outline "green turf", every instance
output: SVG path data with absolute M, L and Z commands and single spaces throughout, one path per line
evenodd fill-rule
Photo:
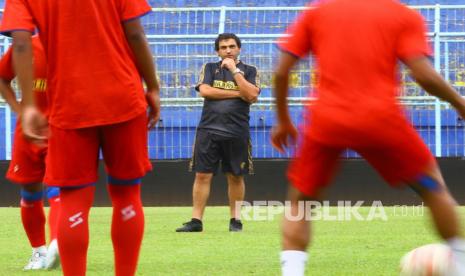
M 280 271 L 278 256 L 280 249 L 279 224 L 280 216 L 272 221 L 245 221 L 243 233 L 228 233 L 228 211 L 226 207 L 207 207 L 203 233 L 177 233 L 173 231 L 189 218 L 191 208 L 175 208 L 145 208 L 146 224 L 145 236 L 139 263 L 138 275 L 279 275 Z M 428 221 L 428 214 L 420 215 L 409 211 L 403 216 L 398 209 L 394 215 L 394 209 L 385 207 L 388 221 L 316 221 L 313 228 L 315 235 L 310 252 L 310 260 L 307 270 L 308 275 L 396 275 L 399 260 L 404 253 L 417 246 L 438 240 Z M 60 271 L 39 272 L 26 272 L 20 271 L 30 255 L 30 249 L 20 222 L 18 208 L 0 208 L 0 275 L 61 275 Z M 110 216 L 111 210 L 107 208 L 93 208 L 91 214 L 91 233 L 88 260 L 88 275 L 113 275 L 113 265 L 109 232 Z M 366 218 L 368 210 L 364 208 L 362 215 Z M 461 208 L 461 214 L 464 218 L 465 208 Z

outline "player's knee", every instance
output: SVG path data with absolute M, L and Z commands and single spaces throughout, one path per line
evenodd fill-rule
M 211 181 L 213 176 L 211 173 L 196 173 L 195 179 L 197 183 L 204 184 L 210 184 Z
M 298 202 L 305 201 L 321 201 L 323 197 L 323 195 L 322 197 L 323 191 L 319 191 L 317 193 L 316 191 L 314 196 L 310 196 L 304 193 L 296 188 L 292 185 L 288 186 L 287 200 L 288 200 L 292 203 L 297 204 Z
M 425 174 L 418 178 L 414 183 L 410 185 L 412 189 L 421 195 L 425 193 L 436 193 L 443 192 L 445 187 L 444 183 L 436 178 L 430 176 Z

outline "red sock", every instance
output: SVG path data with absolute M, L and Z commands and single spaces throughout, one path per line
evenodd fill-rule
M 51 241 L 57 238 L 58 219 L 60 202 L 60 197 L 58 196 L 54 196 L 56 197 L 49 198 L 48 200 L 50 208 L 49 210 L 48 219 L 49 232 L 50 236 L 50 241 Z
M 59 251 L 63 272 L 64 276 L 78 276 L 85 275 L 86 271 L 86 266 L 87 252 L 89 240 L 88 221 L 89 211 L 93 202 L 95 186 L 86 186 L 88 187 L 75 189 L 61 189 L 60 198 L 60 204 L 58 222 L 58 232 L 57 234 Z
M 45 215 L 43 207 L 43 203 L 42 198 L 32 201 L 27 200 L 22 197 L 20 207 L 21 205 L 21 217 L 23 226 L 30 243 L 32 247 L 38 247 L 46 245 L 45 234 Z
M 108 189 L 113 206 L 112 227 L 111 232 L 113 244 L 115 260 L 115 276 L 130 276 L 135 275 L 144 229 L 144 215 L 140 195 L 140 185 L 113 185 L 109 184 Z

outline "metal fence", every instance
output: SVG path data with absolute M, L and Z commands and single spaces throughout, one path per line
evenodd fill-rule
M 261 93 L 258 103 L 251 107 L 251 137 L 253 145 L 253 154 L 255 158 L 281 158 L 290 156 L 291 152 L 281 155 L 272 148 L 269 142 L 269 134 L 274 121 L 273 101 L 271 97 L 272 73 L 279 52 L 274 45 L 275 40 L 281 36 L 287 27 L 305 7 L 218 7 L 214 8 L 170 8 L 154 9 L 152 13 L 142 19 L 152 49 L 156 57 L 157 71 L 162 87 L 162 114 L 161 121 L 157 128 L 149 133 L 149 152 L 151 158 L 162 159 L 190 158 L 197 123 L 200 117 L 202 101 L 194 89 L 200 69 L 204 63 L 218 60 L 212 44 L 218 33 L 235 32 L 243 41 L 241 58 L 245 63 L 256 65 L 261 75 Z M 449 105 L 429 96 L 414 83 L 405 70 L 402 70 L 403 85 L 400 98 L 405 107 L 407 115 L 424 140 L 436 156 L 456 157 L 465 155 L 465 135 L 463 123 Z M 433 5 L 431 6 L 412 6 L 424 16 L 428 29 L 428 34 L 434 53 L 434 67 L 465 96 L 465 5 Z M 291 75 L 290 103 L 292 116 L 296 123 L 301 123 L 301 112 L 305 103 L 311 100 L 311 91 L 313 79 L 312 59 L 301 61 Z M 4 131 L 5 135 L 0 135 L 0 158 L 10 159 L 11 153 L 11 140 L 15 117 L 6 106 L 0 110 L 0 132 Z M 10 42 L 4 38 L 0 44 L 0 50 L 4 51 Z M 358 157 L 353 152 L 346 152 L 345 157 Z

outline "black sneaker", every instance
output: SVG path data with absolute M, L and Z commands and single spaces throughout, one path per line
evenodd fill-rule
M 176 232 L 202 232 L 203 230 L 203 228 L 202 221 L 197 219 L 193 219 L 190 221 L 185 223 L 184 222 L 182 227 L 176 229 Z
M 239 220 L 234 219 L 236 218 L 232 218 L 230 219 L 229 230 L 231 232 L 241 232 L 243 228 L 242 222 Z

